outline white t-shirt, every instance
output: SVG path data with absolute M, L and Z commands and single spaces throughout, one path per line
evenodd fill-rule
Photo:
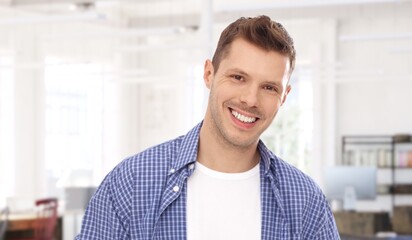
M 197 162 L 195 172 L 188 178 L 187 201 L 187 240 L 226 240 L 230 239 L 245 240 L 261 239 L 261 212 L 260 183 L 259 164 L 249 171 L 241 173 L 223 173 L 212 170 Z

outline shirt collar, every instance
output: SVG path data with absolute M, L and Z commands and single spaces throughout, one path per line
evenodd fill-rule
M 180 148 L 180 150 L 177 157 L 177 161 L 173 162 L 171 167 L 177 170 L 178 170 L 186 166 L 191 163 L 194 163 L 197 159 L 200 130 L 203 122 L 201 122 L 192 129 L 184 136 L 183 136 Z
M 274 165 L 274 160 L 275 162 L 277 158 L 276 157 L 265 145 L 262 140 L 259 140 L 258 147 L 259 153 L 260 151 L 261 160 L 261 164 L 265 165 L 264 166 L 264 173 L 265 175 L 273 173 L 270 170 L 272 166 L 273 169 Z
M 172 163 L 172 168 L 178 170 L 188 165 L 189 164 L 193 163 L 197 160 L 198 148 L 200 132 L 201 126 L 202 128 L 203 121 L 202 121 L 192 129 L 184 136 L 183 135 L 182 141 L 177 159 L 177 161 Z M 258 145 L 258 150 L 260 151 L 261 159 L 261 164 L 263 164 L 264 170 L 265 175 L 275 179 L 274 175 L 275 171 L 270 171 L 271 168 L 274 168 L 274 162 L 277 158 L 265 145 L 260 139 Z

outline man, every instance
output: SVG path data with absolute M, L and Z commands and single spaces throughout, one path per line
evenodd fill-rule
M 212 61 L 207 60 L 204 67 L 204 81 L 210 92 L 208 107 L 203 121 L 186 135 L 146 150 L 125 160 L 108 174 L 92 199 L 86 211 L 78 239 L 214 239 L 323 239 L 328 240 L 339 239 L 333 216 L 322 192 L 311 179 L 270 152 L 258 138 L 272 122 L 291 89 L 289 81 L 295 62 L 295 52 L 293 41 L 283 27 L 266 16 L 253 18 L 241 18 L 228 26 L 222 33 Z

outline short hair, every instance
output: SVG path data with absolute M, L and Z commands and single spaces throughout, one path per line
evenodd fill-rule
M 296 53 L 293 40 L 287 31 L 281 24 L 270 19 L 268 16 L 262 15 L 254 18 L 248 17 L 249 18 L 242 17 L 227 26 L 221 34 L 212 61 L 215 72 L 218 70 L 220 63 L 224 57 L 228 56 L 231 43 L 236 39 L 241 38 L 256 46 L 268 51 L 275 51 L 289 58 L 290 68 L 289 77 L 295 66 L 295 61 Z

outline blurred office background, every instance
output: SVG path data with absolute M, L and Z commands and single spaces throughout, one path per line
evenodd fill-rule
M 405 137 L 401 142 L 409 142 L 408 135 L 412 133 L 412 0 L 334 0 L 330 1 L 302 0 L 213 1 L 209 0 L 89 0 L 0 0 L 0 207 L 9 205 L 10 214 L 30 208 L 35 199 L 54 197 L 59 200 L 59 211 L 63 213 L 71 208 L 82 210 L 82 203 L 70 204 L 70 197 L 87 198 L 108 172 L 123 159 L 148 147 L 185 133 L 203 118 L 208 96 L 202 77 L 205 58 L 211 58 L 220 33 L 228 24 L 241 16 L 267 15 L 283 24 L 295 40 L 297 55 L 296 69 L 292 77 L 292 91 L 284 107 L 263 137 L 269 147 L 280 156 L 313 177 L 320 186 L 325 189 L 325 167 L 342 165 L 353 166 L 372 166 L 376 168 L 377 195 L 374 199 L 357 201 L 357 211 L 387 212 L 392 216 L 395 206 L 412 205 L 412 194 L 393 194 L 392 183 L 412 184 L 412 146 L 403 143 L 401 150 L 397 150 L 392 137 L 401 134 Z M 72 239 L 81 221 L 75 217 L 62 222 L 64 239 Z M 365 147 L 344 149 L 343 137 L 367 136 Z M 386 137 L 384 142 L 374 142 L 378 136 Z M 387 191 L 380 185 L 389 186 Z

